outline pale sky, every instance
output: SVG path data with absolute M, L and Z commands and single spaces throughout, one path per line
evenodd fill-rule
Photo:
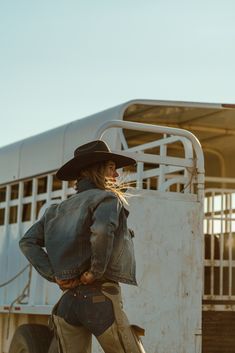
M 78 0 L 0 0 L 0 147 L 116 105 L 131 99 L 137 98 L 227 103 L 235 103 L 235 0 Z

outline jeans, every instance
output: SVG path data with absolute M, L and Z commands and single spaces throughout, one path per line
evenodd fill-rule
M 136 329 L 141 329 L 134 325 L 130 325 L 122 306 L 121 290 L 118 284 L 113 282 L 106 282 L 99 286 L 95 285 L 81 285 L 74 290 L 70 290 L 64 294 L 55 307 L 52 313 L 52 320 L 60 353 L 91 353 L 92 349 L 92 334 L 94 334 L 105 353 L 145 353 L 145 352 Z
M 64 319 L 68 324 L 76 326 L 83 326 L 96 336 L 100 335 L 110 327 L 113 323 L 115 319 L 114 315 L 113 306 L 111 300 L 104 296 L 99 287 L 90 285 L 80 285 L 78 288 L 70 290 L 66 293 L 63 296 L 59 303 L 55 314 L 60 317 Z

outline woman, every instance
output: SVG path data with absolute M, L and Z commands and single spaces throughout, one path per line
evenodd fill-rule
M 130 326 L 121 306 L 121 296 L 119 282 L 136 285 L 134 249 L 132 239 L 133 234 L 127 227 L 128 212 L 124 207 L 125 197 L 123 193 L 114 186 L 118 175 L 115 169 L 135 163 L 135 159 L 112 153 L 103 141 L 98 140 L 86 144 L 76 149 L 73 158 L 58 170 L 57 177 L 62 180 L 77 180 L 77 194 L 57 205 L 53 205 L 47 209 L 43 217 L 29 229 L 20 242 L 20 248 L 39 273 L 45 278 L 58 284 L 62 290 L 66 290 L 53 311 L 53 320 L 60 348 L 63 353 L 91 353 L 91 335 L 95 334 L 105 353 L 131 353 L 143 352 L 143 348 Z M 47 252 L 42 249 L 45 245 Z

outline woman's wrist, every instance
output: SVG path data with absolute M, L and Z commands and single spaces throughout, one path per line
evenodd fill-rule
M 93 273 L 91 271 L 87 271 L 85 272 L 81 275 L 80 280 L 82 284 L 90 284 L 94 282 L 95 281 L 95 277 Z

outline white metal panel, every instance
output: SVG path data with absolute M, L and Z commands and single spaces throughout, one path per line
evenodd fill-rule
M 57 128 L 36 136 L 30 138 L 25 140 L 23 144 L 20 156 L 20 165 L 19 174 L 18 178 L 21 179 L 47 171 L 55 170 L 61 163 L 63 154 L 63 143 L 65 126 Z
M 4 235 L 5 234 L 1 231 L 4 227 L 0 227 L 0 263 L 1 267 L 0 276 L 0 285 L 8 281 L 12 278 L 25 267 L 28 263 L 27 259 L 23 256 L 19 249 L 18 243 L 21 235 L 17 231 L 17 224 L 13 224 L 8 226 L 8 233 Z M 9 305 L 19 296 L 26 284 L 28 280 L 29 276 L 29 271 L 27 268 L 22 274 L 13 281 L 8 284 L 0 289 L 0 305 Z M 29 227 L 29 223 L 27 221 L 22 228 L 22 232 L 26 231 Z
M 23 142 L 18 142 L 7 146 L 0 149 L 0 184 L 9 181 L 7 180 L 13 181 L 18 179 L 19 171 L 19 163 L 20 153 L 21 147 Z
M 124 286 L 123 290 L 125 299 L 124 303 L 132 323 L 136 323 L 146 328 L 146 336 L 143 341 L 147 352 L 152 353 L 194 353 L 196 334 L 201 328 L 202 264 L 202 239 L 201 235 L 202 227 L 200 203 L 192 201 L 185 202 L 184 196 L 172 199 L 169 195 L 150 192 L 141 192 L 141 196 L 132 198 L 130 210 L 130 224 L 136 234 L 135 243 L 137 264 L 138 288 Z
M 120 111 L 119 106 L 83 119 L 80 119 L 65 125 L 26 139 L 14 144 L 4 147 L 0 151 L 0 163 L 1 167 L 0 178 L 0 184 L 37 175 L 50 171 L 56 170 L 65 162 L 73 157 L 74 149 L 83 144 L 93 139 L 94 131 L 104 122 L 114 119 L 120 119 Z M 111 149 L 117 148 L 117 131 L 111 131 L 104 136 L 104 140 L 109 143 Z
M 18 237 L 19 235 L 17 231 L 17 224 L 12 224 L 8 226 L 8 234 L 7 234 L 5 250 L 9 250 L 3 255 L 6 259 L 5 274 L 5 279 L 10 279 L 22 268 L 18 266 L 20 266 L 22 262 L 18 243 L 19 239 Z M 4 301 L 10 303 L 16 299 L 16 294 L 19 290 L 19 286 L 20 284 L 18 279 L 16 279 L 15 282 L 9 283 L 9 285 L 4 288 Z M 24 261 L 24 265 L 21 267 L 25 266 L 27 261 L 22 260 Z

